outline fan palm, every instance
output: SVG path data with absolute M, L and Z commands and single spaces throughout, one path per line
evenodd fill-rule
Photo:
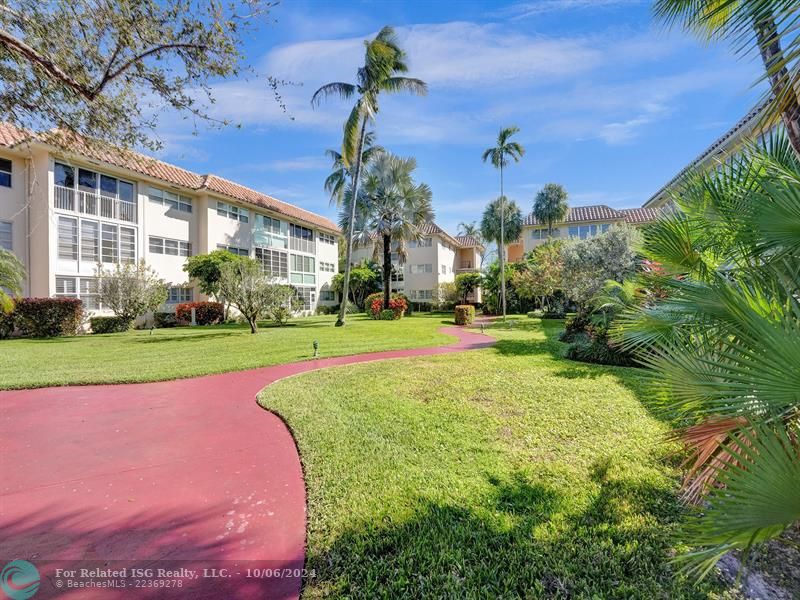
M 640 361 L 652 369 L 654 387 L 680 428 L 676 432 L 691 451 L 685 489 L 690 500 L 706 499 L 704 511 L 692 517 L 685 530 L 687 541 L 700 549 L 682 558 L 690 568 L 703 577 L 726 551 L 737 549 L 747 551 L 756 543 L 780 535 L 786 527 L 800 519 L 800 271 L 800 162 L 786 135 L 773 136 L 718 170 L 692 177 L 675 201 L 680 211 L 667 213 L 645 231 L 644 253 L 674 278 L 661 280 L 667 298 L 623 313 L 615 329 L 624 347 L 638 351 Z
M 338 206 L 341 206 L 346 188 L 352 183 L 354 172 L 351 167 L 346 165 L 341 153 L 332 149 L 328 149 L 325 153 L 332 161 L 332 170 L 330 174 L 326 179 L 324 183 L 324 189 L 330 196 L 330 201 Z M 375 132 L 366 132 L 364 139 L 364 148 L 362 154 L 362 161 L 364 165 L 369 165 L 372 160 L 380 153 L 384 151 L 384 147 L 374 144 Z
M 481 157 L 484 162 L 489 162 L 500 171 L 500 191 L 498 213 L 500 220 L 499 224 L 498 249 L 500 261 L 501 289 L 501 300 L 503 319 L 506 319 L 506 292 L 505 269 L 505 228 L 504 217 L 506 213 L 502 206 L 505 200 L 504 189 L 504 170 L 512 160 L 517 163 L 525 153 L 523 146 L 509 139 L 519 131 L 518 127 L 514 126 L 501 129 L 498 135 L 496 146 L 486 149 Z
M 538 192 L 533 204 L 533 214 L 539 222 L 547 225 L 548 232 L 548 236 L 552 236 L 553 228 L 553 224 L 564 220 L 568 211 L 567 196 L 567 192 L 560 184 L 548 183 Z
M 392 264 L 391 255 L 393 250 L 397 251 L 401 264 L 405 260 L 408 241 L 421 239 L 424 235 L 424 225 L 434 219 L 431 189 L 425 183 L 415 184 L 412 175 L 417 166 L 414 158 L 401 158 L 389 153 L 381 153 L 367 169 L 356 223 L 353 229 L 356 243 L 362 245 L 373 243 L 375 254 L 382 256 L 383 276 L 384 308 L 389 309 Z M 348 211 L 343 211 L 343 225 L 347 225 Z M 346 204 L 352 204 L 352 195 L 346 194 Z
M 359 96 L 344 125 L 341 157 L 344 166 L 352 170 L 351 181 L 352 197 L 358 200 L 367 124 L 376 118 L 379 108 L 378 100 L 381 92 L 391 93 L 405 91 L 421 95 L 427 94 L 427 85 L 421 80 L 397 75 L 408 71 L 405 54 L 398 44 L 393 28 L 387 26 L 382 29 L 372 41 L 365 41 L 365 64 L 357 70 L 357 83 L 336 82 L 325 84 L 314 93 L 311 101 L 312 107 L 318 106 L 322 100 L 330 96 L 338 96 L 346 100 Z M 345 271 L 343 285 L 343 298 L 348 298 L 353 239 L 352 231 L 346 230 Z M 341 326 L 345 324 L 346 304 L 343 300 L 336 325 Z M 357 202 L 352 202 L 349 224 L 355 225 Z
M 765 69 L 764 78 L 770 83 L 771 105 L 770 116 L 780 115 L 795 152 L 800 154 L 800 105 L 797 94 L 800 77 L 797 60 L 800 55 L 800 39 L 796 34 L 800 19 L 800 9 L 796 2 L 785 0 L 657 0 L 653 8 L 656 16 L 670 25 L 677 24 L 707 39 L 731 39 L 738 52 L 745 52 L 757 47 Z M 786 51 L 781 47 L 784 40 L 787 44 Z
M 13 309 L 13 297 L 22 293 L 22 283 L 26 276 L 24 267 L 17 257 L 12 253 L 4 249 L 0 249 L 0 312 L 7 313 Z

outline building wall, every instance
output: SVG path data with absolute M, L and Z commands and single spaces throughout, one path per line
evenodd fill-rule
M 7 242 L 5 237 L 10 226 L 11 243 L 11 250 L 28 270 L 29 265 L 28 246 L 28 217 L 27 196 L 28 162 L 22 157 L 6 152 L 0 151 L 0 158 L 11 160 L 11 187 L 0 186 L 0 223 L 2 227 L 3 241 Z M 26 293 L 29 287 L 29 282 L 25 281 L 24 286 Z
M 563 223 L 553 228 L 552 239 L 557 240 L 566 240 L 570 239 L 570 227 L 595 227 L 596 231 L 592 234 L 591 229 L 588 233 L 589 237 L 602 233 L 603 226 L 610 228 L 616 225 L 621 225 L 625 221 L 617 219 L 617 220 L 577 222 Z M 546 227 L 538 226 L 523 226 L 521 237 L 522 254 L 528 253 L 536 247 L 547 242 L 548 239 Z M 522 259 L 521 254 L 517 259 L 512 259 L 509 251 L 509 259 L 511 262 Z

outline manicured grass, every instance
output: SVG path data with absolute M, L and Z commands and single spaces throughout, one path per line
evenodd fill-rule
M 345 328 L 334 328 L 335 316 L 326 316 L 297 319 L 285 327 L 265 326 L 254 336 L 246 326 L 229 325 L 187 328 L 157 329 L 153 331 L 135 331 L 119 334 L 93 335 L 46 339 L 17 339 L 0 341 L 0 389 L 76 384 L 138 382 L 163 380 L 245 369 L 307 359 L 313 354 L 312 342 L 317 339 L 322 357 L 386 350 L 439 345 L 454 341 L 453 337 L 437 333 L 448 315 L 440 314 L 416 314 L 401 321 L 374 321 L 362 315 L 350 315 Z
M 661 442 L 667 426 L 649 414 L 645 385 L 638 370 L 585 365 L 560 359 L 561 343 L 554 341 L 563 324 L 519 317 L 513 331 L 492 327 L 500 342 L 494 348 L 460 354 L 357 365 L 324 370 L 281 381 L 261 392 L 260 403 L 285 418 L 297 439 L 305 471 L 308 493 L 308 567 L 315 573 L 305 583 L 304 598 L 709 598 L 709 584 L 696 588 L 676 574 L 668 559 L 672 551 L 669 535 L 682 511 L 675 495 L 676 473 L 664 460 L 668 449 Z

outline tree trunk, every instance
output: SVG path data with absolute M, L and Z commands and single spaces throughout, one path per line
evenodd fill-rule
M 800 104 L 795 90 L 786 86 L 791 84 L 788 71 L 784 63 L 784 56 L 774 17 L 770 16 L 759 22 L 753 24 L 761 57 L 767 72 L 773 97 L 780 98 L 779 102 L 782 109 L 781 116 L 791 144 L 796 154 L 800 157 Z
M 384 298 L 383 307 L 385 310 L 389 309 L 390 296 L 391 274 L 392 265 L 391 262 L 391 236 L 383 233 L 383 290 Z
M 252 318 L 248 317 L 248 322 L 250 326 L 251 330 L 251 334 L 256 334 L 258 330 L 256 318 Z
M 351 269 L 353 234 L 355 222 L 356 209 L 362 164 L 362 154 L 367 118 L 363 117 L 357 150 L 355 170 L 353 177 L 352 190 L 352 198 L 350 210 L 350 219 L 346 233 L 346 246 L 345 269 L 343 281 L 342 300 L 337 320 L 335 325 L 338 327 L 345 325 L 345 319 L 347 303 L 349 295 L 349 284 Z
M 500 260 L 501 290 L 501 300 L 503 320 L 506 321 L 506 293 L 505 270 L 505 256 L 504 229 L 505 205 L 503 179 L 503 165 L 501 160 L 500 167 L 501 188 L 500 203 L 500 246 L 499 250 Z

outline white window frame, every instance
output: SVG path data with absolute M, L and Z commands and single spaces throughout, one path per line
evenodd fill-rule
M 151 203 L 174 209 L 180 212 L 191 214 L 193 211 L 193 206 L 191 198 L 163 189 L 150 186 L 148 189 L 148 198 Z M 165 215 L 170 216 L 167 212 Z
M 245 248 L 239 247 L 223 244 L 217 244 L 216 247 L 218 249 L 226 250 L 234 254 L 241 256 L 250 256 L 250 252 L 249 248 Z
M 13 188 L 13 160 L 5 158 L 0 158 L 0 174 L 8 174 L 8 185 L 0 181 L 0 187 Z M 8 163 L 7 169 L 4 163 Z
M 279 250 L 274 248 L 256 247 L 255 252 L 255 259 L 261 264 L 262 272 L 276 278 L 284 279 L 288 279 L 289 275 L 289 256 L 288 252 Z
M 249 223 L 249 210 L 245 208 L 235 205 L 220 201 L 217 201 L 217 215 L 225 217 L 244 223 Z
M 68 217 L 60 215 L 57 222 L 57 255 L 59 260 L 64 260 L 77 261 L 79 256 L 79 221 L 77 217 Z M 61 228 L 69 224 L 70 232 L 65 228 Z M 68 234 L 72 238 L 69 240 L 65 239 Z M 67 254 L 66 250 L 70 250 Z
M 9 251 L 13 251 L 13 223 L 9 221 L 0 221 L 0 248 L 5 249 Z

